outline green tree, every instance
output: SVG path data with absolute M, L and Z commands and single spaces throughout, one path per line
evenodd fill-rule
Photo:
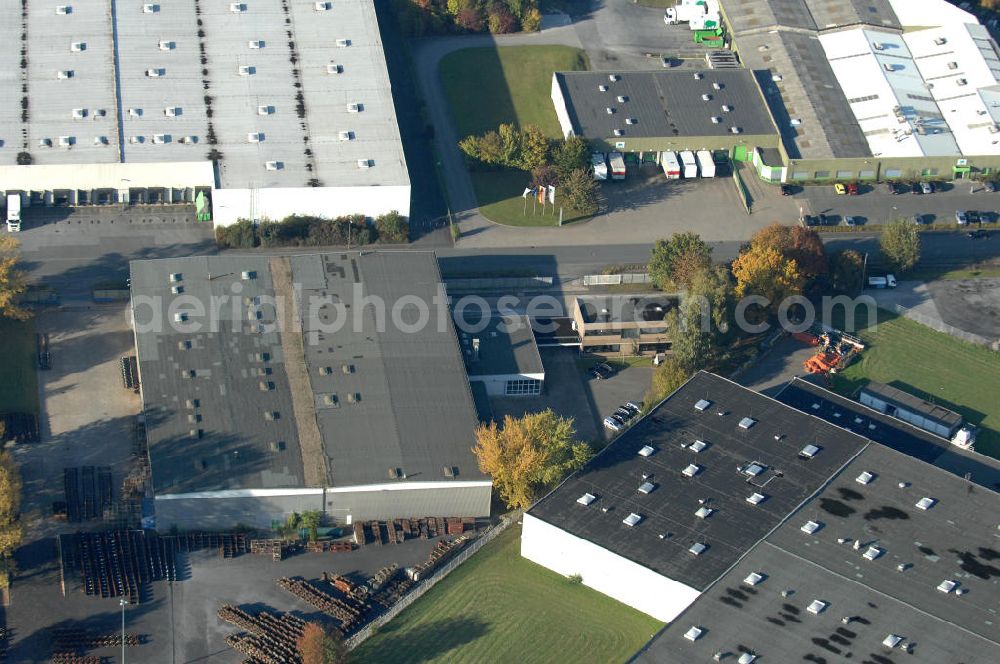
M 902 273 L 910 270 L 919 262 L 921 253 L 921 240 L 916 225 L 902 218 L 896 218 L 887 223 L 883 228 L 880 240 L 880 245 L 882 252 L 894 270 Z
M 588 146 L 586 141 L 578 136 L 570 136 L 564 140 L 555 142 L 551 151 L 551 162 L 560 178 L 565 178 L 574 170 L 580 169 L 587 170 L 588 166 Z
M 864 257 L 854 249 L 848 249 L 834 253 L 830 260 L 830 270 L 832 285 L 835 290 L 842 293 L 857 293 L 862 287 L 862 283 L 864 267 Z
M 20 259 L 19 244 L 16 239 L 9 236 L 0 236 L 0 316 L 17 320 L 24 320 L 30 317 L 30 312 L 19 305 L 18 300 L 19 296 L 24 293 L 27 287 L 23 272 L 18 267 Z
M 517 165 L 521 170 L 530 171 L 547 163 L 549 154 L 550 141 L 539 128 L 533 125 L 528 125 L 521 131 L 520 144 L 521 148 L 520 159 Z
M 10 574 L 14 568 L 13 552 L 21 543 L 23 534 L 20 516 L 22 489 L 22 481 L 18 466 L 9 452 L 4 451 L 0 453 L 0 587 L 9 587 Z
M 539 30 L 542 22 L 542 15 L 538 8 L 533 7 L 523 13 L 521 20 L 521 27 L 524 32 L 535 32 Z
M 376 218 L 375 222 L 375 226 L 379 242 L 392 243 L 405 243 L 409 241 L 409 228 L 406 219 L 397 211 L 393 210 Z
M 670 330 L 672 356 L 679 366 L 689 374 L 700 369 L 712 369 L 726 360 L 733 328 L 732 322 L 734 302 L 732 281 L 725 267 L 716 266 L 703 269 L 693 275 L 679 308 L 668 315 L 668 326 Z
M 644 398 L 643 407 L 647 412 L 672 393 L 679 387 L 687 381 L 691 374 L 684 369 L 673 356 L 667 356 L 656 368 L 653 373 L 651 386 Z
M 698 234 L 691 232 L 673 233 L 670 238 L 657 241 L 652 250 L 648 271 L 655 287 L 665 290 L 689 287 L 691 279 L 696 271 L 711 264 L 711 249 Z
M 589 172 L 583 169 L 575 169 L 565 178 L 560 181 L 560 186 L 557 190 L 566 204 L 581 214 L 588 215 L 594 214 L 598 211 L 599 203 L 599 187 Z
M 480 425 L 475 432 L 476 444 L 473 448 L 480 470 L 491 475 L 501 498 L 512 508 L 527 508 L 532 504 L 540 492 L 552 486 L 569 473 L 582 467 L 592 455 L 589 445 L 576 441 L 572 419 L 562 418 L 548 409 L 539 413 L 530 413 L 516 419 L 508 415 L 499 427 L 496 422 Z
M 513 124 L 501 123 L 498 128 L 499 147 L 498 164 L 511 167 L 521 163 L 521 133 Z

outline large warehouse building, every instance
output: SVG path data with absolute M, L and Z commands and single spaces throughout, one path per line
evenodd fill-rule
M 241 523 L 265 528 L 290 513 L 318 508 L 341 525 L 358 520 L 421 516 L 488 516 L 492 481 L 479 471 L 471 449 L 477 418 L 455 331 L 447 310 L 422 322 L 419 301 L 433 308 L 441 281 L 434 254 L 421 252 L 391 253 L 366 252 L 285 256 L 219 256 L 132 262 L 133 317 L 158 527 L 225 528 Z
M 713 375 L 701 372 L 524 514 L 521 555 L 564 575 L 580 574 L 583 583 L 669 624 L 636 658 L 643 662 L 743 661 L 884 662 L 896 650 L 906 649 L 908 663 L 989 662 L 1000 647 L 1000 627 L 995 623 L 996 524 L 1000 495 L 937 467 Z M 881 427 L 881 420 L 862 420 L 858 432 Z
M 293 213 L 333 216 L 358 213 L 373 216 L 393 210 L 409 215 L 410 187 L 373 0 L 167 4 L 103 5 L 28 5 L 22 21 L 20 1 L 0 0 L 0 12 L 7 18 L 0 27 L 0 79 L 6 92 L 0 100 L 0 189 L 21 194 L 23 205 L 193 202 L 199 192 L 210 193 L 215 222 L 224 226 L 240 218 L 279 219 Z

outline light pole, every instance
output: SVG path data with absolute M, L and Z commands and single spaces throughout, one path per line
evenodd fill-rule
M 348 227 L 348 240 L 347 249 L 350 250 L 351 246 L 351 237 L 352 221 L 349 217 L 347 221 Z
M 130 603 L 123 598 L 120 599 L 121 613 L 121 648 L 122 652 L 121 657 L 121 663 L 125 664 L 125 607 Z

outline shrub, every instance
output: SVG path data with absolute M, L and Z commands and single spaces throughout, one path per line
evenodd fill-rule
M 256 236 L 254 227 L 251 221 L 242 219 L 231 225 L 227 226 L 220 226 L 216 228 L 216 241 L 220 248 L 252 248 L 256 246 Z
M 378 240 L 383 243 L 404 243 L 408 241 L 409 237 L 409 231 L 407 221 L 396 211 L 392 211 L 388 213 L 380 216 L 375 221 L 375 229 L 377 233 Z
M 533 7 L 524 14 L 521 21 L 521 29 L 525 32 L 535 32 L 540 29 L 542 18 L 540 11 L 537 8 Z

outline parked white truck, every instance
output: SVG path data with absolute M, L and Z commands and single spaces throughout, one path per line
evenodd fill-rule
M 696 153 L 696 156 L 701 176 L 702 178 L 711 178 L 716 176 L 716 167 L 711 153 L 706 150 L 701 150 Z
M 666 151 L 661 153 L 661 166 L 668 180 L 669 179 L 681 179 L 681 167 L 676 154 L 672 151 Z
M 605 155 L 600 152 L 594 152 L 591 156 L 591 161 L 594 179 L 600 181 L 605 181 L 608 177 L 608 170 Z
M 10 232 L 19 232 L 21 228 L 21 200 L 19 194 L 8 194 L 6 200 L 6 218 L 7 230 Z
M 664 15 L 664 24 L 669 25 L 675 25 L 681 23 L 688 23 L 691 30 L 715 29 L 720 27 L 721 18 L 718 0 L 678 0 L 675 6 L 667 8 Z
M 623 156 L 620 152 L 612 152 L 608 154 L 608 161 L 610 165 L 611 180 L 624 180 L 626 176 L 626 168 Z
M 698 168 L 695 156 L 692 151 L 682 151 L 680 154 L 680 158 L 682 165 L 682 173 L 684 178 L 698 178 Z

